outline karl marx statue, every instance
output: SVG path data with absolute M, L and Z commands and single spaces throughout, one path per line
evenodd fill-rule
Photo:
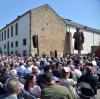
M 83 32 L 80 32 L 80 28 L 78 27 L 77 26 L 76 31 L 73 36 L 74 40 L 75 38 L 74 43 L 74 49 L 77 50 L 78 50 L 78 54 L 81 54 L 81 50 L 83 50 L 84 37 L 84 36 Z

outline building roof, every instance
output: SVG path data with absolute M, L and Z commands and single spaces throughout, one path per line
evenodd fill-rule
M 6 24 L 2 29 L 1 27 L 0 32 L 15 22 L 25 15 L 29 13 L 33 10 L 38 9 L 44 7 L 49 7 L 59 18 L 61 20 L 65 23 L 67 23 L 63 20 L 64 19 L 60 17 L 48 4 L 44 4 L 44 5 L 38 7 L 30 10 L 21 15 L 18 15 L 17 18 L 8 24 Z
M 22 17 L 30 12 L 30 10 L 21 15 L 19 16 L 18 14 L 17 18 L 8 24 L 5 25 L 7 26 L 4 26 L 1 30 L 0 28 L 0 32 L 5 29 L 5 28 L 9 26 L 18 20 Z
M 81 24 L 74 22 L 68 19 L 64 19 L 66 23 L 66 25 L 72 26 L 75 27 L 79 27 L 88 31 L 93 31 L 91 32 L 99 33 L 100 35 L 100 30 L 99 29 L 95 29 Z

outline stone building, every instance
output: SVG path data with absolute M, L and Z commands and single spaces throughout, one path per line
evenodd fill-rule
M 100 31 L 95 29 L 91 28 L 75 23 L 70 20 L 61 18 L 50 6 L 47 4 L 31 10 L 18 17 L 13 21 L 0 30 L 0 48 L 1 48 L 3 53 L 6 53 L 11 54 L 11 53 L 28 55 L 32 54 L 33 55 L 36 53 L 42 54 L 44 52 L 49 55 L 50 55 L 50 51 L 58 50 L 57 51 L 58 55 L 60 56 L 64 53 L 77 53 L 77 52 L 73 50 L 73 42 L 74 42 L 72 37 L 76 27 L 79 26 L 81 26 L 81 31 L 83 31 L 85 36 L 85 38 L 84 49 L 82 53 L 90 53 L 90 47 L 97 44 L 100 40 Z M 39 47 L 35 48 L 33 43 L 34 43 L 33 37 L 37 37 L 34 35 L 37 35 L 38 39 L 38 46 Z M 35 40 L 37 40 L 36 38 Z M 35 42 L 36 44 L 36 41 Z

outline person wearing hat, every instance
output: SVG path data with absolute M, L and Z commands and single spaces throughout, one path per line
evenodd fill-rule
M 74 40 L 75 38 L 74 43 L 74 49 L 77 50 L 78 50 L 78 54 L 81 54 L 81 50 L 83 50 L 84 37 L 84 36 L 83 32 L 80 32 L 80 28 L 78 27 L 77 26 L 76 31 L 73 36 Z

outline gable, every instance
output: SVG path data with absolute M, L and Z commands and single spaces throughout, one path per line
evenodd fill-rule
M 52 18 L 50 17 L 54 18 L 53 22 L 55 20 L 59 20 L 57 21 L 64 25 L 66 24 L 65 20 L 58 15 L 48 4 L 46 4 L 44 5 L 39 7 L 31 10 L 32 14 L 36 14 L 37 14 L 37 18 L 41 13 L 41 18 L 46 18 L 44 17 L 48 18 L 46 17 L 50 18 Z M 37 12 L 38 13 L 36 13 L 36 12 Z M 39 18 L 39 20 L 40 20 L 40 19 Z

